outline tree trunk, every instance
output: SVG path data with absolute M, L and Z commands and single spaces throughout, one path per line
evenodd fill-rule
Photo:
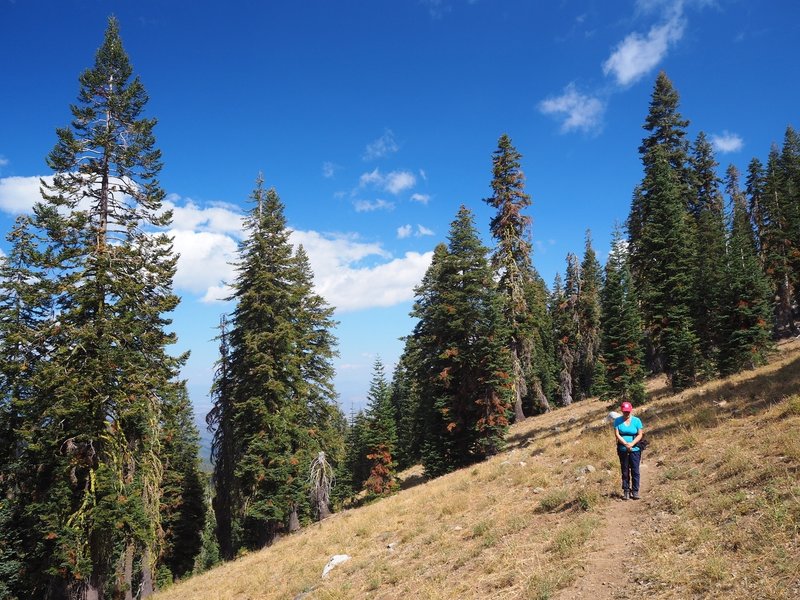
M 551 407 L 548 401 L 546 396 L 543 391 L 541 381 L 537 378 L 533 380 L 534 396 L 539 405 L 540 409 L 542 413 L 546 413 L 550 411 Z
M 153 594 L 155 590 L 151 561 L 150 549 L 146 548 L 142 557 L 142 575 L 141 594 L 140 598 L 143 600 L 147 598 Z
M 123 582 L 125 593 L 125 600 L 133 600 L 133 588 L 132 582 L 134 553 L 134 546 L 132 543 L 128 543 L 124 552 Z
M 291 514 L 290 515 L 288 527 L 290 533 L 300 529 L 300 525 L 297 510 L 297 506 L 293 505 Z

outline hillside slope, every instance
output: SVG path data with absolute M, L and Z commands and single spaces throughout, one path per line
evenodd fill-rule
M 649 382 L 649 403 L 638 410 L 652 443 L 642 462 L 642 500 L 625 502 L 619 498 L 619 473 L 611 433 L 603 421 L 610 405 L 593 399 L 528 420 L 511 429 L 507 451 L 473 467 L 424 483 L 416 472 L 406 474 L 406 489 L 390 498 L 359 509 L 345 511 L 283 539 L 273 545 L 159 593 L 157 600 L 304 598 L 310 599 L 581 598 L 799 598 L 800 588 L 800 342 L 785 344 L 769 366 L 672 395 L 662 381 Z M 352 556 L 322 580 L 324 565 L 336 553 Z

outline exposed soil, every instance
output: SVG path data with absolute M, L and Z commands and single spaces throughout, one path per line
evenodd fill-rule
M 643 590 L 641 584 L 634 580 L 635 567 L 641 555 L 640 548 L 642 533 L 651 527 L 648 497 L 649 481 L 654 475 L 657 467 L 644 455 L 641 467 L 641 499 L 624 501 L 620 492 L 615 492 L 612 502 L 601 509 L 597 513 L 603 520 L 602 528 L 592 542 L 582 571 L 572 585 L 561 590 L 556 598 L 560 600 L 582 599 L 601 600 L 619 600 L 640 598 Z

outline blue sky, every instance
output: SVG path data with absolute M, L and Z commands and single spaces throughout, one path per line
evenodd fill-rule
M 30 210 L 58 128 L 70 122 L 69 104 L 76 101 L 79 72 L 91 66 L 109 14 L 119 17 L 124 45 L 151 98 L 146 113 L 160 120 L 155 132 L 166 163 L 160 179 L 176 212 L 172 233 L 181 256 L 175 290 L 184 298 L 173 319 L 181 348 L 193 351 L 184 373 L 199 417 L 207 411 L 218 318 L 231 308 L 220 301 L 241 232 L 240 217 L 259 171 L 281 196 L 295 240 L 308 250 L 319 291 L 336 307 L 341 356 L 336 360 L 336 385 L 344 411 L 362 406 L 376 354 L 392 369 L 413 324 L 408 316 L 415 287 L 462 203 L 473 209 L 482 235 L 488 236 L 491 155 L 502 132 L 508 133 L 522 155 L 532 207 L 535 264 L 548 283 L 563 268 L 566 252 L 582 252 L 585 229 L 591 228 L 600 258 L 605 259 L 613 223 L 626 219 L 632 191 L 642 174 L 637 150 L 655 76 L 663 68 L 677 87 L 692 139 L 703 129 L 714 142 L 722 171 L 731 162 L 743 170 L 753 156 L 764 158 L 772 142 L 780 143 L 786 125 L 798 123 L 800 4 L 793 0 L 704 0 L 554 1 L 492 0 L 230 1 L 0 0 L 0 231 L 7 232 L 15 214 Z

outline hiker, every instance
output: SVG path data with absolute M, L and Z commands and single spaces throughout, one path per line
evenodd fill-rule
M 633 409 L 631 402 L 624 401 L 621 406 L 622 415 L 614 420 L 614 431 L 620 463 L 622 479 L 623 500 L 633 499 L 639 500 L 641 448 L 637 445 L 644 434 L 642 421 L 631 414 Z

